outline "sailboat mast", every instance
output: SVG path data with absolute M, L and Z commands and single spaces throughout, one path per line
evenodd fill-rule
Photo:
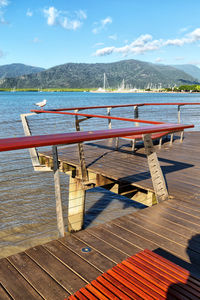
M 106 85 L 106 74 L 104 72 L 104 79 L 103 88 L 105 91 Z

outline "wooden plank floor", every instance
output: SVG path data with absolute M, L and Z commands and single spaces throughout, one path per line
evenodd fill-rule
M 200 153 L 199 144 L 200 132 L 187 133 L 183 144 L 175 143 L 170 150 L 167 144 L 158 152 L 159 158 L 165 174 L 172 199 L 156 205 L 113 220 L 102 225 L 86 229 L 76 233 L 68 235 L 64 238 L 31 248 L 23 252 L 0 260 L 0 299 L 64 299 L 104 272 L 123 260 L 146 248 L 154 251 L 160 255 L 185 268 L 192 274 L 200 278 L 200 196 L 199 192 L 200 178 Z M 96 147 L 106 153 L 101 159 L 95 161 L 92 152 L 87 160 L 91 160 L 90 169 L 98 166 L 103 171 L 106 158 L 114 165 L 118 163 L 119 167 L 114 175 L 117 179 L 126 177 L 131 183 L 135 177 L 132 172 L 139 173 L 137 184 L 151 189 L 151 185 L 145 158 L 141 149 L 136 156 L 126 152 L 125 145 L 118 154 L 127 162 L 125 166 L 116 158 L 117 152 L 110 149 L 105 145 Z M 127 169 L 125 173 L 120 165 Z M 73 147 L 69 147 L 68 151 L 72 151 Z M 94 147 L 88 145 L 85 147 Z
M 84 145 L 84 153 L 87 167 L 89 171 L 99 174 L 101 174 L 111 179 L 132 184 L 133 185 L 140 188 L 153 191 L 153 187 L 149 170 L 146 156 L 144 153 L 144 148 L 142 147 L 133 154 L 130 146 L 130 142 L 124 139 L 120 140 L 118 152 L 116 151 L 115 144 L 115 139 L 110 139 L 92 143 L 88 143 Z M 198 198 L 199 192 L 200 182 L 199 178 L 200 174 L 200 147 L 198 147 L 200 139 L 200 132 L 187 132 L 183 143 L 180 143 L 178 138 L 170 148 L 169 143 L 164 144 L 160 150 L 157 146 L 157 152 L 160 164 L 167 182 L 170 196 L 174 197 L 197 196 Z M 71 166 L 75 167 L 79 167 L 78 153 L 78 149 L 77 145 L 59 149 L 59 160 Z M 45 158 L 52 158 L 52 153 L 50 152 L 43 153 Z

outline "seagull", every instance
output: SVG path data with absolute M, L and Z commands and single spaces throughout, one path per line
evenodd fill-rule
M 34 104 L 37 106 L 41 107 L 41 110 L 43 106 L 44 108 L 45 104 L 46 106 L 47 100 L 45 99 L 42 101 Z

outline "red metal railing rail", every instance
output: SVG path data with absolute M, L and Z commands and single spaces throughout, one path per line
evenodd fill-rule
M 31 112 L 40 113 L 60 114 L 65 115 L 81 116 L 91 118 L 98 118 L 114 120 L 123 121 L 133 122 L 149 124 L 165 124 L 166 122 L 151 121 L 147 120 L 135 119 L 129 118 L 125 118 L 109 116 L 102 115 L 90 114 L 80 113 L 70 112 L 66 112 L 55 110 L 57 111 L 51 110 L 31 110 Z
M 172 102 L 164 103 L 158 103 L 154 102 L 156 103 L 138 103 L 132 104 L 106 105 L 99 106 L 77 107 L 63 108 L 55 109 L 51 109 L 51 111 L 63 111 L 80 110 L 93 109 L 110 108 L 120 108 L 124 107 L 147 106 L 161 106 L 168 105 L 177 106 L 194 105 L 200 105 L 200 102 L 182 102 L 170 103 Z M 31 110 L 31 112 L 35 112 L 40 113 L 44 111 L 38 110 Z
M 130 128 L 116 129 L 100 130 L 94 131 L 78 132 L 58 134 L 43 135 L 31 136 L 12 138 L 0 139 L 0 151 L 7 151 L 21 149 L 36 147 L 48 146 L 53 145 L 58 145 L 79 143 L 88 141 L 111 138 L 118 137 L 128 136 L 132 136 L 140 134 L 147 134 L 164 132 L 168 131 L 173 132 L 181 131 L 188 128 L 193 128 L 195 125 L 173 124 L 159 124 L 161 125 L 156 125 Z

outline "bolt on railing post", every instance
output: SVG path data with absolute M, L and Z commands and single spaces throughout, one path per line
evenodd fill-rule
M 108 128 L 111 129 L 112 128 L 111 119 L 108 119 Z M 111 107 L 108 107 L 107 110 L 107 115 L 110 116 L 111 115 L 110 111 L 111 113 Z
M 57 147 L 56 146 L 52 146 L 53 162 L 54 181 L 55 187 L 56 208 L 57 224 L 57 226 L 59 234 L 60 237 L 64 237 L 65 233 L 63 215 L 62 206 L 62 202 L 60 185 L 59 166 L 58 158 Z

